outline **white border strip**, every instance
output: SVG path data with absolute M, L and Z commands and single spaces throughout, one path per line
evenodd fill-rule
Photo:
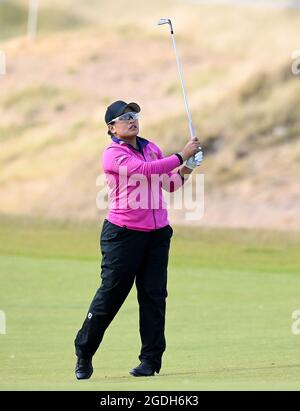
M 283 1 L 261 0 L 190 0 L 191 2 L 199 4 L 216 5 L 228 5 L 247 6 L 251 6 L 264 8 L 283 9 L 300 9 L 300 1 L 298 0 Z

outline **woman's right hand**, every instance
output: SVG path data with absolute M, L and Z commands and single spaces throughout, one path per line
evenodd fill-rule
M 187 159 L 195 154 L 199 151 L 201 150 L 200 142 L 199 141 L 197 137 L 195 137 L 186 144 L 181 152 L 178 153 L 183 157 L 183 161 L 187 160 Z

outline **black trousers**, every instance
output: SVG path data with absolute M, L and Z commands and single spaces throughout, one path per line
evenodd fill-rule
M 154 364 L 158 373 L 161 367 L 161 359 L 166 347 L 165 337 L 164 333 L 167 290 L 167 270 L 170 242 L 173 232 L 171 225 L 149 232 L 131 230 L 125 227 L 121 227 L 104 220 L 100 241 L 102 255 L 101 272 L 102 282 L 93 299 L 86 318 L 75 340 L 76 356 L 83 358 L 89 358 L 93 356 L 101 343 L 104 333 L 122 305 L 130 291 L 135 280 L 139 307 L 139 328 L 142 346 L 139 357 L 140 361 L 146 359 Z

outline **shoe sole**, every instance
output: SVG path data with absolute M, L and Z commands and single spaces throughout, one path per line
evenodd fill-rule
M 131 376 L 138 377 L 150 377 L 155 375 L 155 373 L 151 374 L 148 375 L 135 373 L 130 371 L 129 373 Z
M 93 370 L 89 375 L 82 377 L 80 377 L 76 374 L 78 373 L 75 373 L 77 380 L 81 380 L 90 379 L 93 373 Z

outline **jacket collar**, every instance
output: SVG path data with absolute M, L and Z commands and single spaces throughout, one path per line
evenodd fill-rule
M 141 137 L 137 136 L 137 142 L 139 149 L 143 149 L 149 142 L 148 140 Z M 111 135 L 111 139 L 115 142 L 119 144 L 125 144 L 132 146 L 121 139 L 113 135 L 112 137 Z

